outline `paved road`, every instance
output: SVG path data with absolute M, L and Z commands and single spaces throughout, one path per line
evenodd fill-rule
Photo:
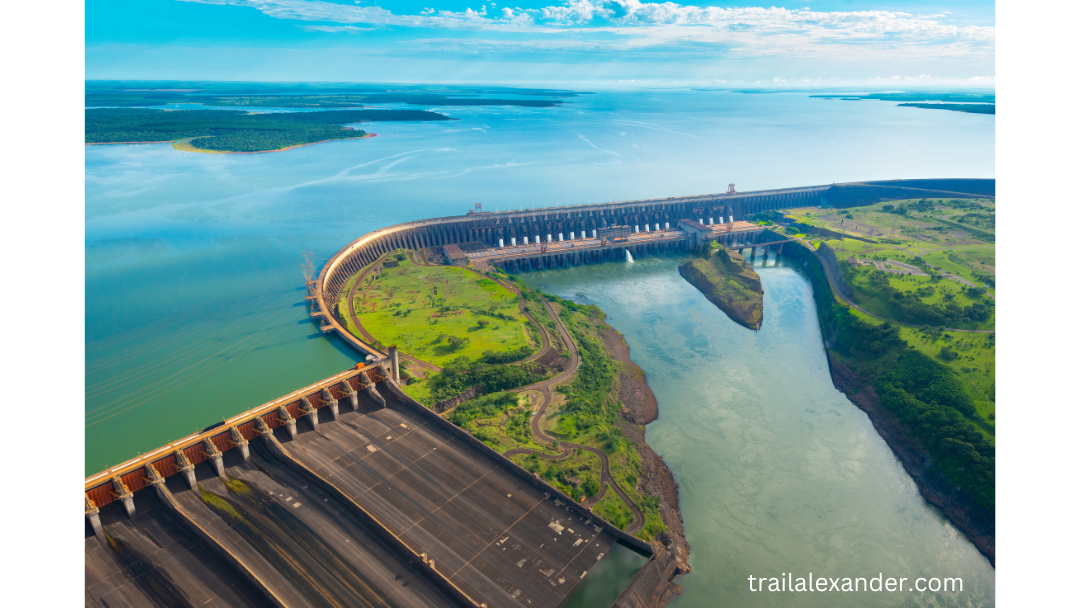
M 843 293 L 838 286 L 838 282 L 831 268 L 819 257 L 833 292 L 847 304 L 853 308 L 876 319 L 889 322 L 901 326 L 918 329 L 924 326 L 901 322 L 881 316 L 866 310 L 856 304 Z M 970 333 L 993 334 L 996 330 L 976 330 L 952 328 L 934 328 L 955 332 Z M 815 249 L 813 255 L 818 256 Z
M 563 451 L 557 455 L 547 454 L 524 448 L 518 448 L 507 451 L 503 455 L 509 457 L 520 454 L 535 454 L 547 460 L 560 460 L 571 456 L 574 449 L 581 449 L 597 455 L 602 462 L 601 481 L 601 491 L 583 504 L 590 508 L 596 504 L 604 497 L 607 487 L 611 487 L 628 507 L 634 516 L 634 521 L 624 530 L 629 534 L 633 535 L 644 526 L 644 514 L 612 477 L 608 458 L 604 452 L 594 447 L 563 441 L 558 442 Z M 556 442 L 556 438 L 546 435 L 540 427 L 540 423 L 552 399 L 551 388 L 565 381 L 576 371 L 580 364 L 580 354 L 576 345 L 569 335 L 561 320 L 554 312 L 549 302 L 543 301 L 546 311 L 551 319 L 555 321 L 561 337 L 571 351 L 571 361 L 565 370 L 553 378 L 515 390 L 517 393 L 535 389 L 544 396 L 540 407 L 531 420 L 532 431 L 541 441 Z

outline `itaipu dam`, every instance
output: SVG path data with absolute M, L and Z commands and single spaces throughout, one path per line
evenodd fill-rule
M 614 526 L 401 391 L 396 347 L 381 350 L 349 332 L 335 312 L 349 278 L 379 266 L 383 255 L 401 249 L 428 250 L 448 263 L 516 272 L 694 249 L 714 240 L 734 248 L 783 247 L 789 239 L 745 220 L 761 212 L 826 204 L 842 207 L 894 199 L 993 196 L 994 180 L 940 179 L 852 183 L 761 191 L 718 194 L 498 212 L 473 209 L 460 216 L 414 221 L 373 231 L 340 249 L 306 285 L 312 319 L 326 332 L 336 332 L 362 355 L 363 363 L 85 479 L 86 603 L 92 606 L 436 606 L 557 608 L 617 544 L 649 558 L 613 605 L 621 608 L 656 606 L 668 592 L 679 567 L 670 550 L 658 542 L 646 542 Z

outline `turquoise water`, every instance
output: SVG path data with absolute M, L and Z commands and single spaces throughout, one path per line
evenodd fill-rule
M 875 179 L 942 177 L 994 177 L 994 117 L 898 107 L 891 103 L 827 101 L 798 94 L 760 95 L 651 91 L 609 92 L 576 98 L 561 108 L 447 108 L 455 123 L 366 123 L 376 138 L 326 143 L 267 154 L 224 155 L 177 152 L 167 144 L 86 147 L 86 474 L 94 472 L 337 372 L 358 360 L 338 339 L 324 337 L 305 315 L 301 249 L 326 258 L 362 233 L 397 222 L 463 213 L 477 202 L 490 210 L 720 192 L 731 182 L 746 190 Z M 765 327 L 758 335 L 740 333 L 719 312 L 699 303 L 674 271 L 674 263 L 639 259 L 634 272 L 654 268 L 664 291 L 649 301 L 635 295 L 640 323 L 632 328 L 618 302 L 604 303 L 654 383 L 677 377 L 688 400 L 712 406 L 686 407 L 665 397 L 668 386 L 653 384 L 661 402 L 661 420 L 649 427 L 649 439 L 681 481 L 695 573 L 686 579 L 688 606 L 728 597 L 767 603 L 767 594 L 743 598 L 738 579 L 748 566 L 761 575 L 814 566 L 837 575 L 858 555 L 883 556 L 866 566 L 908 572 L 953 563 L 926 555 L 968 555 L 975 550 L 923 505 L 862 416 L 830 388 L 805 282 L 786 269 L 764 274 L 768 294 Z M 565 279 L 622 289 L 623 280 L 607 270 L 569 269 Z M 822 482 L 830 491 L 807 499 L 766 482 L 776 477 L 798 488 Z M 795 432 L 807 432 L 802 453 L 793 453 L 785 444 Z M 772 332 L 786 322 L 800 332 L 787 343 Z M 982 592 L 992 587 L 992 572 L 984 565 Z M 665 307 L 675 297 L 685 297 L 685 309 Z M 807 385 L 820 400 L 800 403 Z M 802 526 L 791 523 L 795 511 L 803 514 Z M 657 327 L 675 328 L 652 339 Z M 802 360 L 797 376 L 788 371 Z
M 522 274 L 527 284 L 580 302 L 599 305 L 608 315 L 608 322 L 625 336 L 632 357 L 643 369 L 659 403 L 660 419 L 647 427 L 647 441 L 666 461 L 680 485 L 680 505 L 691 550 L 691 574 L 684 578 L 685 592 L 674 605 L 680 608 L 726 606 L 991 606 L 994 602 L 994 571 L 987 560 L 924 499 L 867 417 L 832 386 L 809 282 L 794 269 L 760 264 L 756 266 L 765 290 L 763 327 L 756 333 L 734 323 L 677 274 L 678 258 L 644 258 L 632 263 L 612 263 Z M 819 577 L 906 577 L 910 586 L 919 577 L 961 577 L 963 593 L 873 592 L 779 593 L 751 592 L 748 577 L 776 577 L 788 572 Z

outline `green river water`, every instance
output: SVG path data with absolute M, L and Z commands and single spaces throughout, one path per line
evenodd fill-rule
M 994 571 L 985 557 L 920 496 L 914 484 L 865 415 L 832 386 L 809 281 L 793 268 L 755 261 L 765 292 L 764 324 L 758 333 L 733 323 L 677 273 L 678 258 L 662 257 L 522 274 L 523 280 L 534 287 L 583 303 L 598 304 L 629 343 L 631 356 L 644 370 L 659 403 L 660 419 L 647 427 L 647 442 L 665 459 L 680 485 L 680 496 L 693 572 L 683 578 L 684 594 L 671 604 L 681 608 L 723 606 L 989 606 L 994 604 Z M 748 577 L 777 577 L 790 572 L 802 576 L 908 578 L 904 591 L 814 592 L 751 592 Z M 918 577 L 961 577 L 963 592 L 919 592 L 908 589 Z M 615 582 L 623 573 L 614 568 L 599 575 Z M 624 568 L 640 568 L 640 563 L 627 558 Z

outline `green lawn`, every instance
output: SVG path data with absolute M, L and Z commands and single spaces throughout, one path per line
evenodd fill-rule
M 396 344 L 405 353 L 440 366 L 461 356 L 475 361 L 486 351 L 514 351 L 524 348 L 531 354 L 540 346 L 527 327 L 527 319 L 519 312 L 517 295 L 494 281 L 462 268 L 447 266 L 419 266 L 406 259 L 401 261 L 397 267 L 384 269 L 377 279 L 369 278 L 353 303 L 358 318 L 368 332 L 382 345 Z
M 583 498 L 592 496 L 599 492 L 602 464 L 598 456 L 580 449 L 575 449 L 570 457 L 556 461 L 549 461 L 533 455 L 519 455 L 512 457 L 513 461 L 529 471 L 537 474 L 543 479 L 565 493 L 579 501 Z
M 929 276 L 888 274 L 888 282 L 891 287 L 899 291 L 917 293 L 921 301 L 930 305 L 943 305 L 950 300 L 962 307 L 970 306 L 980 299 L 971 297 L 963 284 L 945 279 L 934 280 Z M 855 291 L 855 300 L 860 306 L 869 311 L 885 317 L 890 317 L 890 300 L 881 293 L 880 287 L 871 283 L 870 275 L 877 271 L 874 266 L 853 267 L 844 277 Z M 959 327 L 965 329 L 995 329 L 995 319 L 992 315 L 988 321 L 960 323 Z M 902 256 L 888 256 L 899 261 L 906 261 Z
M 953 369 L 963 380 L 974 400 L 979 419 L 975 421 L 990 441 L 994 442 L 995 416 L 995 339 L 993 334 L 975 334 L 960 332 L 930 331 L 901 327 L 900 334 L 907 344 Z M 850 308 L 852 314 L 873 325 L 879 325 L 884 322 Z M 955 359 L 946 359 L 940 355 L 943 347 L 947 347 L 958 355 Z

